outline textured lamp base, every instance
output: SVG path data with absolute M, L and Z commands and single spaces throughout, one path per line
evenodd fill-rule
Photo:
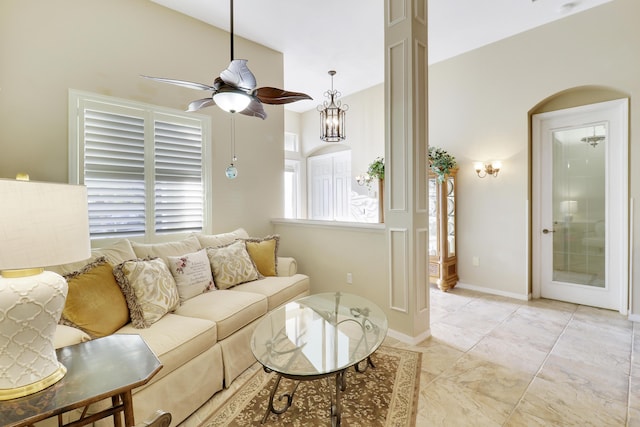
M 54 345 L 55 330 L 63 310 L 68 288 L 66 280 L 56 273 L 46 271 L 27 277 L 5 277 L 0 277 L 0 400 L 6 400 L 24 396 L 40 391 L 60 380 L 66 372 L 66 368 L 57 361 Z

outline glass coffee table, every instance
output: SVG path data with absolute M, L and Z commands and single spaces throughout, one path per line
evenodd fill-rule
M 332 395 L 331 415 L 333 426 L 339 426 L 341 421 L 341 392 L 346 390 L 345 371 L 352 366 L 359 372 L 363 372 L 369 367 L 375 367 L 370 357 L 381 344 L 387 333 L 387 319 L 382 310 L 369 300 L 355 295 L 343 293 L 323 293 L 304 297 L 280 307 L 268 314 L 259 322 L 252 336 L 251 345 L 253 353 L 266 372 L 275 372 L 277 376 L 262 423 L 266 421 L 270 412 L 281 415 L 291 406 L 295 392 L 300 381 L 313 380 L 335 375 L 335 396 Z M 274 399 L 282 377 L 297 381 L 291 391 L 280 394 L 279 400 L 287 399 L 281 408 L 274 407 Z

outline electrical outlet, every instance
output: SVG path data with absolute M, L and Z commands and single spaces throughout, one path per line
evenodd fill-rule
M 472 265 L 476 267 L 477 267 L 481 264 L 479 262 L 479 258 L 478 256 L 474 256 L 472 259 Z
M 352 284 L 353 279 L 352 275 L 353 274 L 349 272 L 348 274 L 347 272 L 346 283 L 348 284 Z

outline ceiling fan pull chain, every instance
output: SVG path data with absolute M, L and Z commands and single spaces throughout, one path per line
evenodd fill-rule
M 231 144 L 232 152 L 232 162 L 238 161 L 237 160 L 235 144 L 235 116 L 233 113 L 231 116 L 231 136 L 232 146 Z
M 235 165 L 237 158 L 235 148 L 235 114 L 231 114 L 231 144 L 232 160 L 228 167 L 225 170 L 225 175 L 228 179 L 232 180 L 236 178 L 238 173 L 237 167 Z

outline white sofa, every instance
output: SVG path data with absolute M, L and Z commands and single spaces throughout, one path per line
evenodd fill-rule
M 173 418 L 172 425 L 180 423 L 214 395 L 228 385 L 241 373 L 256 361 L 250 348 L 250 339 L 257 322 L 267 313 L 280 305 L 309 294 L 310 284 L 307 275 L 298 274 L 295 259 L 288 257 L 277 257 L 277 276 L 265 277 L 225 289 L 201 293 L 184 301 L 174 310 L 166 314 L 145 329 L 137 328 L 130 322 L 117 330 L 116 334 L 140 334 L 164 366 L 147 385 L 134 390 L 133 397 L 136 421 L 140 422 L 159 409 L 170 412 Z M 192 235 L 182 241 L 156 244 L 138 244 L 124 239 L 106 248 L 94 250 L 92 259 L 79 263 L 49 268 L 61 274 L 66 274 L 103 255 L 112 266 L 132 258 L 158 257 L 166 260 L 171 256 L 179 256 L 209 247 L 218 246 L 249 237 L 242 228 L 232 232 L 215 235 Z M 79 329 L 60 324 L 56 336 L 56 346 L 70 345 L 91 339 L 89 335 Z

